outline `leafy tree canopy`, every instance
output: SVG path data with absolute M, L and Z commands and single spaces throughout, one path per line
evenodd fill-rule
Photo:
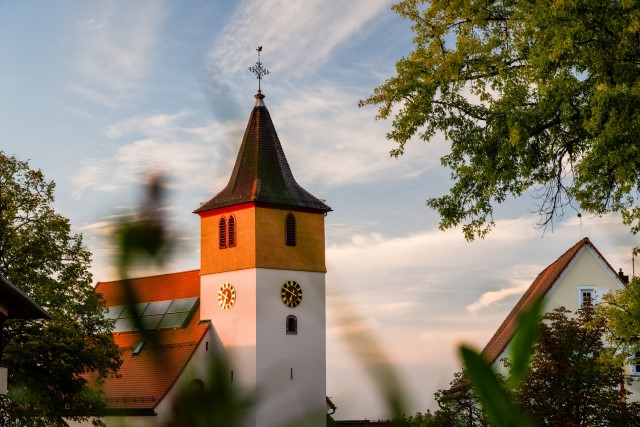
M 624 361 L 611 355 L 616 351 L 602 341 L 607 325 L 604 317 L 599 315 L 591 308 L 579 311 L 574 317 L 564 306 L 545 314 L 541 320 L 528 373 L 517 383 L 506 381 L 500 374 L 493 374 L 495 380 L 502 387 L 512 384 L 507 397 L 516 407 L 523 420 L 541 426 L 615 425 L 640 426 L 640 405 L 627 401 L 628 392 L 622 385 L 630 383 L 630 379 L 625 376 Z M 439 407 L 436 411 L 404 418 L 405 426 L 453 426 L 522 425 L 505 422 L 502 418 L 488 417 L 487 407 L 495 404 L 496 396 L 476 392 L 484 385 L 477 382 L 470 383 L 468 371 L 455 374 L 448 390 L 440 390 L 434 395 Z M 505 366 L 512 372 L 514 365 L 510 359 L 504 359 Z
M 89 388 L 83 373 L 94 372 L 100 379 L 115 372 L 121 363 L 118 349 L 111 336 L 112 322 L 103 318 L 104 302 L 94 291 L 89 270 L 90 254 L 83 245 L 81 235 L 71 235 L 69 220 L 53 211 L 54 183 L 46 181 L 41 170 L 31 170 L 28 164 L 0 151 L 0 272 L 51 314 L 53 319 L 45 321 L 8 320 L 4 325 L 2 364 L 9 368 L 9 395 L 0 398 L 0 425 L 66 425 L 64 418 L 78 420 L 100 413 L 104 406 L 97 393 Z
M 488 422 L 484 414 L 476 392 L 471 386 L 464 371 L 454 373 L 454 378 L 450 383 L 450 388 L 446 390 L 438 390 L 434 396 L 438 404 L 439 408 L 433 415 L 430 426 L 464 426 L 469 427 L 482 426 L 486 426 Z M 502 381 L 501 376 L 498 380 Z
M 395 64 L 397 74 L 375 89 L 370 97 L 360 101 L 360 105 L 377 105 L 379 120 L 393 116 L 393 130 L 386 136 L 399 144 L 390 153 L 396 157 L 404 153 L 406 143 L 415 136 L 428 142 L 439 132 L 451 143 L 450 151 L 440 161 L 452 171 L 453 186 L 445 196 L 429 198 L 427 204 L 439 212 L 441 230 L 461 225 L 468 240 L 483 236 L 493 227 L 493 206 L 533 188 L 542 226 L 552 225 L 569 205 L 596 214 L 620 211 L 623 221 L 635 232 L 640 231 L 640 208 L 638 204 L 640 171 L 640 2 L 627 0 L 535 1 L 518 0 L 490 2 L 474 0 L 403 0 L 392 7 L 395 12 L 413 22 L 415 50 Z
M 636 359 L 635 354 L 640 351 L 640 278 L 634 276 L 625 288 L 614 293 L 608 293 L 603 295 L 602 302 L 596 308 L 597 314 L 605 323 L 605 340 L 612 345 L 612 349 L 616 352 L 610 352 L 610 356 L 617 359 L 621 363 L 625 361 L 634 363 Z
M 562 306 L 546 314 L 541 325 L 535 352 L 532 360 L 530 373 L 514 391 L 514 399 L 525 414 L 539 425 L 577 426 L 588 425 L 613 425 L 640 426 L 640 419 L 637 403 L 627 403 L 623 384 L 630 382 L 625 376 L 624 365 L 601 355 L 609 350 L 602 338 L 605 331 L 605 323 L 594 317 L 593 309 L 580 310 L 575 317 Z

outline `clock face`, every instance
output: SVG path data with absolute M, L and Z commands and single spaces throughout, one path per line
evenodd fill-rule
M 284 283 L 281 290 L 281 298 L 283 303 L 288 307 L 293 308 L 299 305 L 302 299 L 302 290 L 300 285 L 296 282 L 291 280 Z
M 229 283 L 224 283 L 220 288 L 218 292 L 218 302 L 222 309 L 227 310 L 231 309 L 234 305 L 236 300 L 236 292 L 234 287 Z

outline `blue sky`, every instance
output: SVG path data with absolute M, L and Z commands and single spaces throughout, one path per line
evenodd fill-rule
M 374 108 L 358 108 L 357 103 L 393 73 L 395 61 L 412 51 L 410 24 L 390 11 L 390 0 L 200 1 L 0 2 L 0 149 L 27 161 L 57 183 L 55 208 L 69 219 L 94 255 L 94 280 L 116 279 L 112 263 L 113 247 L 108 237 L 114 221 L 135 211 L 140 197 L 140 185 L 149 171 L 161 171 L 168 177 L 170 187 L 167 215 L 179 248 L 163 269 L 143 274 L 198 268 L 199 256 L 199 218 L 191 212 L 223 188 L 228 179 L 254 99 L 258 81 L 247 69 L 256 62 L 256 46 L 263 45 L 262 62 L 272 73 L 262 82 L 267 104 L 296 180 L 308 191 L 327 202 L 335 210 L 326 217 L 328 277 L 327 393 L 338 407 L 337 419 L 386 417 L 386 411 L 365 368 L 385 361 L 396 371 L 409 396 L 409 411 L 433 408 L 433 392 L 447 385 L 458 368 L 456 345 L 464 341 L 482 348 L 535 275 L 581 238 L 588 235 L 613 266 L 631 272 L 630 247 L 635 243 L 617 217 L 578 217 L 570 211 L 553 232 L 536 229 L 535 201 L 530 195 L 508 202 L 496 210 L 496 229 L 485 240 L 467 243 L 459 230 L 439 232 L 437 215 L 425 206 L 425 199 L 446 193 L 450 185 L 448 171 L 440 167 L 439 159 L 448 147 L 441 135 L 428 144 L 413 140 L 399 160 L 387 156 L 393 145 L 384 137 L 391 124 L 374 120 Z M 385 354 L 359 340 L 363 336 L 374 336 Z

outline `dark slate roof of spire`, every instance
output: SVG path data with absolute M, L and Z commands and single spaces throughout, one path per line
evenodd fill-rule
M 264 96 L 259 92 L 255 97 L 257 102 L 251 113 L 249 120 L 230 180 L 226 187 L 210 200 L 197 209 L 196 213 L 218 208 L 249 202 L 259 202 L 276 205 L 305 208 L 330 212 L 331 208 L 298 185 L 292 174 L 268 111 L 263 101 Z

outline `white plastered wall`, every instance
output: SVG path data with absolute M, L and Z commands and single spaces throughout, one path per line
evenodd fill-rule
M 258 269 L 257 342 L 257 362 L 259 403 L 257 417 L 263 426 L 277 426 L 293 422 L 297 425 L 314 426 L 324 426 L 326 422 L 326 335 L 325 302 L 325 273 L 269 269 Z M 292 279 L 301 285 L 303 295 L 301 303 L 296 308 L 289 308 L 283 304 L 280 297 L 282 284 Z M 296 316 L 298 333 L 294 335 L 286 335 L 286 318 L 290 315 Z
M 258 404 L 249 424 L 268 427 L 282 425 L 293 420 L 304 426 L 324 426 L 326 422 L 326 352 L 325 273 L 271 269 L 247 269 L 206 275 L 201 277 L 201 319 L 211 321 L 231 362 L 234 380 L 246 390 L 257 393 Z M 287 280 L 294 280 L 301 285 L 303 293 L 302 302 L 295 308 L 286 307 L 281 300 L 281 287 Z M 235 306 L 229 310 L 223 310 L 216 299 L 218 290 L 223 283 L 231 283 L 237 292 Z M 298 335 L 286 335 L 286 318 L 290 315 L 297 316 Z

